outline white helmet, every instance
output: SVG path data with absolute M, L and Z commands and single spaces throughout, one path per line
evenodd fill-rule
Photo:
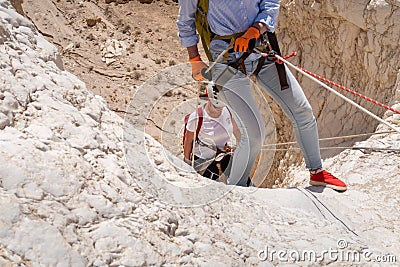
M 208 98 L 213 105 L 214 107 L 219 108 L 226 106 L 225 103 L 224 103 L 220 100 L 218 98 L 219 89 L 217 87 L 214 83 L 215 82 L 209 82 L 207 88 L 207 92 Z

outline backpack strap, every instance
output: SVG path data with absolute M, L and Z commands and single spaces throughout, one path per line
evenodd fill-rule
M 207 17 L 209 5 L 209 0 L 198 0 L 197 8 L 195 16 L 195 23 L 197 32 L 199 33 L 204 51 L 209 61 L 212 62 L 213 60 L 212 56 L 209 50 L 209 47 L 212 40 L 222 40 L 226 42 L 232 47 L 236 39 L 240 36 L 244 34 L 244 32 L 236 33 L 229 35 L 223 36 L 219 36 L 212 32 L 208 22 Z M 224 60 L 226 61 L 228 57 L 229 53 L 225 53 Z
M 199 119 L 197 124 L 196 133 L 196 139 L 199 139 L 197 138 L 202 126 L 203 120 L 203 111 L 202 107 L 198 107 L 197 111 L 197 115 Z M 185 128 L 184 129 L 184 136 L 186 133 L 186 126 L 189 121 L 189 119 L 191 114 L 190 113 L 186 115 L 184 119 Z
M 209 2 L 209 0 L 198 0 L 197 10 L 195 16 L 195 20 L 196 28 L 201 38 L 202 44 L 205 52 L 209 61 L 213 60 L 210 52 L 208 47 L 214 35 L 211 30 L 208 23 L 207 18 Z
M 196 140 L 198 140 L 198 136 L 200 132 L 202 126 L 203 120 L 203 108 L 201 105 L 199 108 L 198 106 L 197 112 L 198 118 L 199 118 L 196 130 Z
M 195 111 L 197 111 L 197 115 L 199 119 L 198 119 L 196 131 L 196 140 L 193 140 L 198 143 L 199 141 L 198 136 L 202 126 L 203 120 L 203 113 L 202 106 L 201 106 Z M 182 141 L 183 149 L 184 151 L 184 147 L 187 131 L 186 127 L 190 117 L 191 113 L 190 113 L 186 115 L 184 119 L 184 131 Z M 190 153 L 192 158 L 192 149 L 194 148 L 191 148 L 191 152 Z

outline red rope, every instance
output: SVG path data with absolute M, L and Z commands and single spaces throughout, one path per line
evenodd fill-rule
M 303 68 L 299 67 L 300 69 L 314 77 L 322 81 L 339 88 L 345 91 L 362 98 L 366 100 L 379 106 L 392 111 L 398 114 L 400 114 L 400 110 L 395 109 L 384 104 L 378 101 L 364 95 L 348 88 L 344 86 L 338 84 L 323 77 L 313 73 Z
M 283 59 L 288 59 L 297 55 L 297 54 L 293 49 L 292 53 L 286 56 L 282 56 Z M 275 59 L 275 62 L 279 64 L 283 64 L 283 62 L 281 60 L 277 59 Z
M 297 67 L 305 72 L 310 75 L 322 81 L 339 88 L 364 99 L 379 106 L 394 112 L 398 114 L 400 114 L 400 110 L 395 109 L 384 104 L 378 101 L 364 95 L 348 88 L 344 86 L 340 85 L 321 76 L 313 73 L 301 67 L 297 66 L 295 67 Z M 285 59 L 290 58 L 296 55 L 296 51 L 292 51 L 290 55 L 283 57 Z M 277 63 L 282 64 L 282 61 L 278 60 L 276 60 Z

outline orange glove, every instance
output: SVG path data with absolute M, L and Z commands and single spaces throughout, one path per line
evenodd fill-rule
M 191 62 L 192 70 L 192 77 L 197 81 L 203 81 L 207 79 L 202 75 L 202 71 L 203 69 L 207 69 L 208 67 L 202 60 L 199 54 L 196 57 L 189 59 L 190 64 Z
M 254 27 L 252 25 L 244 34 L 235 40 L 234 47 L 233 47 L 235 52 L 242 52 L 251 51 L 255 46 L 256 41 L 260 36 L 260 30 Z

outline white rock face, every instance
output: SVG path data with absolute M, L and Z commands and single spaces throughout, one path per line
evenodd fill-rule
M 279 28 L 283 49 L 287 53 L 295 50 L 300 54 L 291 61 L 309 70 L 375 99 L 389 105 L 394 104 L 397 99 L 394 96 L 396 91 L 395 87 L 400 65 L 398 59 L 400 55 L 400 14 L 400 1 L 282 1 Z M 321 137 L 335 136 L 365 132 L 374 130 L 378 122 L 362 113 L 350 105 L 306 78 L 300 76 L 301 83 L 310 99 L 318 119 Z M 345 92 L 345 95 L 358 102 L 376 114 L 382 116 L 386 110 Z
M 125 124 L 122 119 L 108 109 L 103 99 L 90 93 L 79 79 L 63 70 L 55 48 L 38 34 L 31 23 L 15 12 L 8 1 L 1 0 L 0 6 L 0 156 L 0 266 L 174 266 L 178 265 L 199 266 L 268 266 L 285 262 L 268 254 L 268 260 L 263 262 L 266 247 L 270 250 L 298 251 L 313 250 L 320 256 L 324 250 L 338 249 L 338 240 L 340 245 L 347 244 L 345 251 L 359 253 L 371 252 L 372 256 L 395 255 L 400 261 L 400 226 L 398 218 L 400 199 L 398 154 L 369 151 L 346 151 L 337 157 L 328 160 L 326 164 L 349 183 L 349 190 L 343 194 L 311 187 L 305 188 L 307 173 L 297 172 L 291 177 L 300 187 L 274 190 L 230 187 L 172 168 L 160 152 L 160 146 L 153 140 Z M 160 178 L 171 179 L 175 184 L 165 182 L 157 188 L 160 195 L 174 193 L 169 199 L 177 202 L 188 199 L 199 204 L 210 195 L 218 193 L 224 197 L 193 207 L 174 207 L 148 194 L 149 190 L 143 186 L 143 180 L 149 183 Z M 399 147 L 400 134 L 388 134 L 382 137 L 374 137 L 358 146 Z M 399 125 L 399 117 L 387 112 L 387 120 Z M 148 156 L 156 159 L 155 164 L 148 161 L 143 149 L 146 144 L 148 148 Z M 125 152 L 135 164 L 126 165 Z M 168 192 L 172 184 L 182 189 Z M 331 263 L 332 259 L 325 257 L 321 264 Z M 390 90 L 400 91 L 399 80 L 396 88 Z M 297 264 L 308 265 L 313 263 L 306 261 Z M 342 260 L 337 265 L 349 264 Z M 205 188 L 210 188 L 208 193 L 203 193 Z M 194 189 L 188 193 L 185 188 Z

